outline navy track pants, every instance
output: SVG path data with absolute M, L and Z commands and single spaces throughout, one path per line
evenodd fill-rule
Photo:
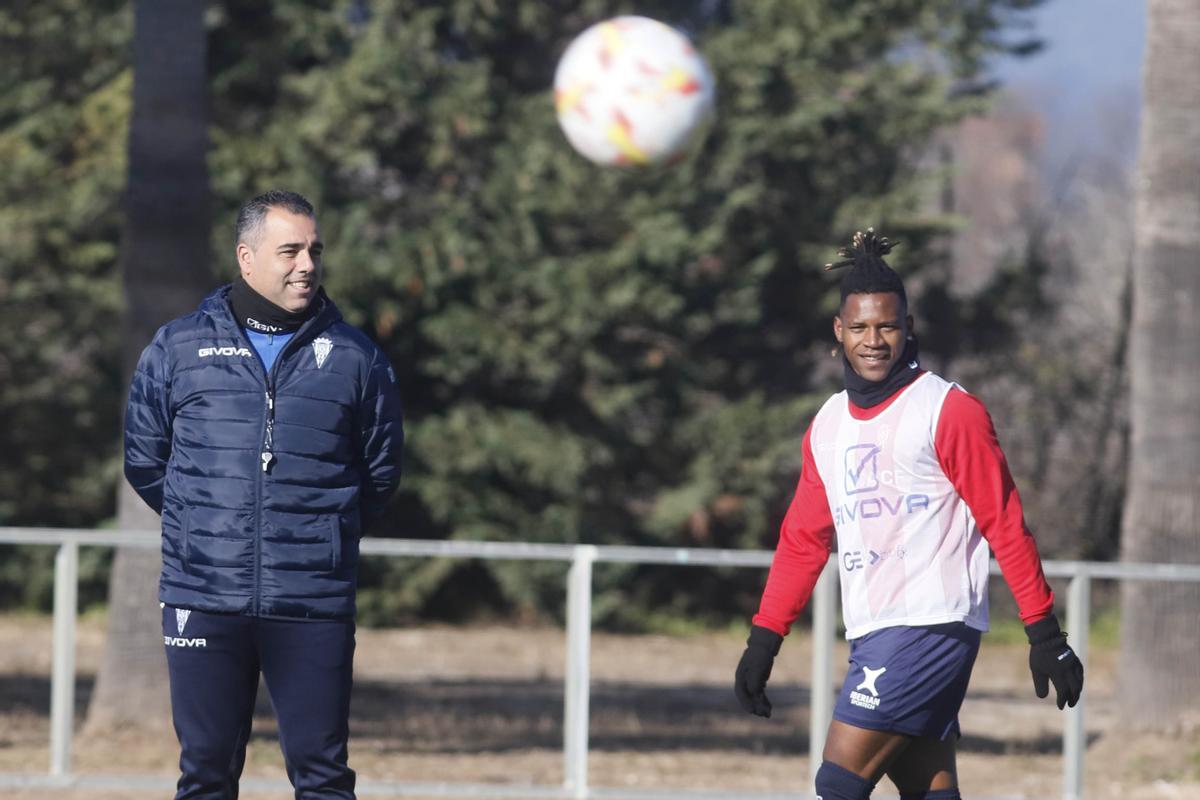
M 169 673 L 173 719 L 181 749 L 179 782 L 175 800 L 236 800 L 261 672 L 276 714 L 287 773 L 298 800 L 354 800 L 355 773 L 348 766 L 348 724 L 355 632 L 354 620 L 291 620 L 187 611 L 168 606 L 163 607 L 163 629 Z

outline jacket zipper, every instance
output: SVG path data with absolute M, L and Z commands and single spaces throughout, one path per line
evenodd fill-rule
M 273 452 L 273 431 L 275 411 L 273 388 L 269 383 L 265 393 L 266 399 L 266 419 L 263 449 L 260 455 L 262 471 L 267 474 L 275 460 Z
M 265 393 L 266 407 L 262 449 L 260 453 L 261 469 L 256 481 L 257 491 L 255 510 L 255 527 L 254 616 L 258 615 L 261 609 L 261 562 L 262 540 L 261 524 L 264 480 L 275 460 L 273 452 L 273 433 L 275 410 L 273 376 L 274 378 L 274 367 L 266 377 L 266 389 Z M 276 359 L 276 366 L 281 356 L 282 352 Z
M 269 471 L 274 460 L 273 449 L 274 401 L 273 376 L 268 373 L 266 385 L 266 418 L 263 450 L 260 455 L 262 471 L 265 473 Z M 268 337 L 268 343 L 273 344 L 274 334 Z
M 251 341 L 241 327 L 235 324 L 238 334 L 249 347 L 261 367 L 265 382 L 265 412 L 260 457 L 261 469 L 257 471 L 255 484 L 254 531 L 254 590 L 252 606 L 252 615 L 258 616 L 261 609 L 261 566 L 262 534 L 261 529 L 262 517 L 263 485 L 264 477 L 276 461 L 273 451 L 273 433 L 275 413 L 275 377 L 282 361 L 294 347 L 301 336 L 317 317 L 307 320 L 296 332 L 277 356 L 269 372 Z
M 238 325 L 238 333 L 249 347 L 261 369 L 265 387 L 265 410 L 263 428 L 260 440 L 263 444 L 260 454 L 261 468 L 255 478 L 254 530 L 254 590 L 252 600 L 252 615 L 258 616 L 261 609 L 261 568 L 262 534 L 261 530 L 263 493 L 263 477 L 268 471 L 274 460 L 273 452 L 274 398 L 273 374 L 284 353 L 278 355 L 272 368 L 269 372 L 257 350 L 243 329 Z
M 255 476 L 254 528 L 254 590 L 252 600 L 252 616 L 258 616 L 260 609 L 261 579 L 261 511 L 263 492 L 263 475 L 268 467 L 264 459 L 262 465 L 263 469 Z M 269 374 L 261 357 L 245 332 L 239 327 L 239 333 L 246 342 L 261 368 L 269 406 L 273 406 L 272 390 Z M 262 440 L 273 434 L 273 408 L 269 408 L 264 420 Z

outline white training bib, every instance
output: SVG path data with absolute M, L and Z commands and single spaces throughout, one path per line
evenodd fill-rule
M 836 527 L 843 616 L 848 640 L 881 628 L 900 625 L 920 626 L 959 621 L 984 632 L 988 627 L 987 586 L 990 552 L 965 501 L 960 497 L 940 466 L 935 448 L 935 434 L 945 398 L 955 385 L 927 372 L 905 388 L 892 404 L 870 421 L 853 419 L 846 391 L 833 395 L 823 406 L 813 421 L 810 442 Z

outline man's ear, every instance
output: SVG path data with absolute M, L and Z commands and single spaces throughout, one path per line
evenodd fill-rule
M 835 315 L 833 318 L 833 331 L 836 339 L 839 343 L 843 343 L 843 336 L 842 323 L 839 316 Z
M 905 317 L 906 326 L 908 334 L 907 338 L 912 339 L 915 332 L 914 327 L 914 317 L 910 314 Z
M 239 270 L 243 277 L 249 272 L 252 265 L 253 257 L 253 252 L 249 246 L 244 242 L 239 242 L 236 248 L 236 258 Z

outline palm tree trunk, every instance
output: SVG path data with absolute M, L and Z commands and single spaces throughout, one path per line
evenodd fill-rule
M 1131 439 L 1128 493 L 1123 520 L 1122 560 L 1200 564 L 1200 309 L 1200 70 L 1200 0 L 1150 0 L 1147 6 L 1147 35 L 1143 81 L 1142 137 L 1138 168 L 1134 268 L 1134 300 L 1131 337 Z M 1127 719 L 1143 725 L 1166 726 L 1200 709 L 1200 621 L 1200 584 L 1122 583 L 1122 624 L 1119 682 Z
M 127 384 L 140 354 L 161 324 L 194 308 L 210 283 L 208 177 L 205 159 L 207 138 L 205 0 L 137 0 L 135 8 L 133 108 L 129 144 L 129 165 L 122 250 L 123 281 L 127 306 L 123 335 L 123 368 Z M 157 549 L 118 548 L 109 588 L 109 631 L 87 723 L 92 731 L 117 725 L 168 726 L 170 721 L 165 664 L 156 585 L 162 559 Z M 123 529 L 159 529 L 159 518 L 124 483 L 118 497 L 118 522 Z

